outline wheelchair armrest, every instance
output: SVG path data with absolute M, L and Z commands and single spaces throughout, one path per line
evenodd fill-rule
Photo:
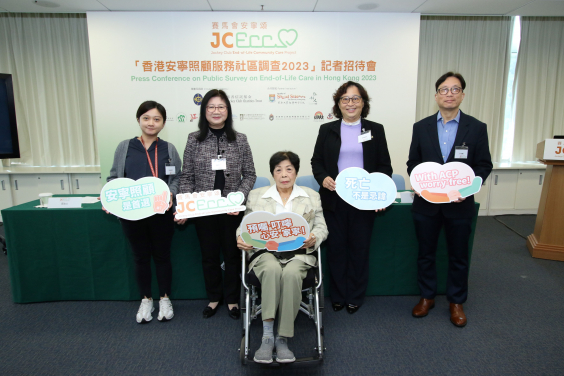
M 241 250 L 242 254 L 242 269 L 241 277 L 242 283 L 245 289 L 248 290 L 249 290 L 249 288 L 246 283 L 245 279 L 246 274 L 247 258 L 247 253 L 245 250 Z
M 321 257 L 321 251 L 320 253 L 321 248 L 320 247 L 314 252 L 317 252 L 318 270 L 318 283 L 316 287 L 317 290 L 319 290 L 321 286 L 323 278 L 322 270 Z

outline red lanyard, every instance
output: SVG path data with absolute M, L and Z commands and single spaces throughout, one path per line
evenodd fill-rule
M 153 168 L 153 165 L 150 159 L 149 153 L 148 152 L 146 148 L 145 149 L 147 157 L 151 170 L 152 174 L 154 177 L 158 177 L 158 137 L 155 143 L 155 168 Z M 143 146 L 145 147 L 144 142 L 142 137 L 141 135 L 140 139 Z

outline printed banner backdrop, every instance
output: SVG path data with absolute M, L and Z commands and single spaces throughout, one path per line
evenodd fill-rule
M 160 136 L 175 145 L 182 156 L 188 133 L 197 130 L 201 97 L 211 89 L 224 89 L 229 96 L 232 104 L 235 129 L 248 136 L 258 176 L 271 177 L 267 161 L 273 153 L 280 150 L 292 150 L 301 157 L 300 175 L 311 175 L 310 161 L 320 124 L 334 120 L 332 94 L 346 80 L 359 81 L 367 90 L 372 100 L 368 119 L 384 124 L 394 170 L 407 178 L 405 165 L 415 113 L 420 14 L 332 13 L 148 12 L 89 12 L 87 16 L 95 103 L 95 120 L 98 133 L 102 178 L 108 175 L 115 149 L 120 141 L 140 135 L 135 116 L 138 107 L 144 100 L 155 100 L 163 104 L 167 111 L 167 123 Z

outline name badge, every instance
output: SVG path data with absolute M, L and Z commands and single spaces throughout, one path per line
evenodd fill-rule
M 166 175 L 174 175 L 176 174 L 175 167 L 174 165 L 167 163 L 165 165 L 165 171 Z
M 455 147 L 455 151 L 454 156 L 455 159 L 467 159 L 468 155 L 468 147 L 463 145 L 464 146 L 459 146 Z
M 226 158 L 221 158 L 221 154 L 220 156 L 219 154 L 217 159 L 212 159 L 212 170 L 226 170 Z
M 358 143 L 362 143 L 368 141 L 372 139 L 371 133 L 370 129 L 369 131 L 364 131 L 364 130 L 360 133 L 362 134 L 358 136 Z

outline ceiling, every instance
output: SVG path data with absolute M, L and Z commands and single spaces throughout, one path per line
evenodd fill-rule
M 390 12 L 415 13 L 441 15 L 511 15 L 534 16 L 564 16 L 564 0 L 283 0 L 141 0 L 0 0 L 0 12 L 59 13 L 82 13 L 90 11 L 246 11 L 260 11 L 264 5 L 264 11 L 277 12 Z

